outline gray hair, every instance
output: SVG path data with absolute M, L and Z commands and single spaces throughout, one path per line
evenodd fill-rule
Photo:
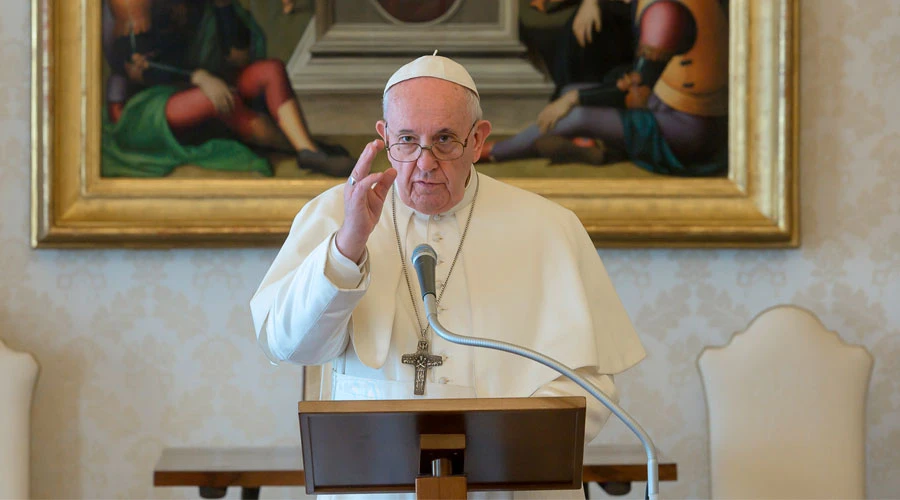
M 479 96 L 469 89 L 464 88 L 466 99 L 466 106 L 469 116 L 472 117 L 472 121 L 481 120 L 483 115 Z M 390 94 L 394 87 L 390 87 L 383 95 L 382 106 L 382 111 L 384 120 L 387 121 L 387 114 L 390 98 Z

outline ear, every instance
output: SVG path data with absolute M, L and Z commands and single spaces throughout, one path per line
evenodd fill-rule
M 378 120 L 376 123 L 376 130 L 378 134 L 382 139 L 385 144 L 387 144 L 386 129 L 386 122 L 383 120 Z
M 474 155 L 473 158 L 476 163 L 478 158 L 480 158 L 481 151 L 485 144 L 487 137 L 491 134 L 492 127 L 489 121 L 485 120 L 480 120 L 478 124 L 475 127 L 473 138 L 473 151 Z

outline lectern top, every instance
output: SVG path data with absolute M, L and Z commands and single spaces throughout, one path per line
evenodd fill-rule
M 355 400 L 333 401 L 301 401 L 298 405 L 298 412 L 307 414 L 336 413 L 426 412 L 430 413 L 479 411 L 544 410 L 558 410 L 586 408 L 586 401 L 584 397 L 576 396 L 562 397 L 502 398 L 430 399 L 398 400 Z

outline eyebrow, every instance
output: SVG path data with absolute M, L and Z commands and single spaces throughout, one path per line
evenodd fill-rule
M 457 132 L 450 128 L 445 127 L 435 132 L 433 135 L 448 134 L 455 135 L 453 136 L 458 136 Z M 402 129 L 396 132 L 397 134 L 420 135 L 413 130 L 409 129 Z

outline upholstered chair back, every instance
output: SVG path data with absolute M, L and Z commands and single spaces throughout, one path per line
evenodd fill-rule
M 711 496 L 716 499 L 735 498 L 748 499 L 865 498 L 865 406 L 873 359 L 864 347 L 845 344 L 835 332 L 830 331 L 810 312 L 794 306 L 780 306 L 765 311 L 752 321 L 746 331 L 737 333 L 727 346 L 707 348 L 700 355 L 698 363 L 705 391 L 708 410 L 711 470 Z
M 33 357 L 29 354 L 12 351 L 0 339 L 0 499 L 25 499 L 29 496 L 30 434 L 30 418 L 33 392 L 38 373 L 38 366 Z

